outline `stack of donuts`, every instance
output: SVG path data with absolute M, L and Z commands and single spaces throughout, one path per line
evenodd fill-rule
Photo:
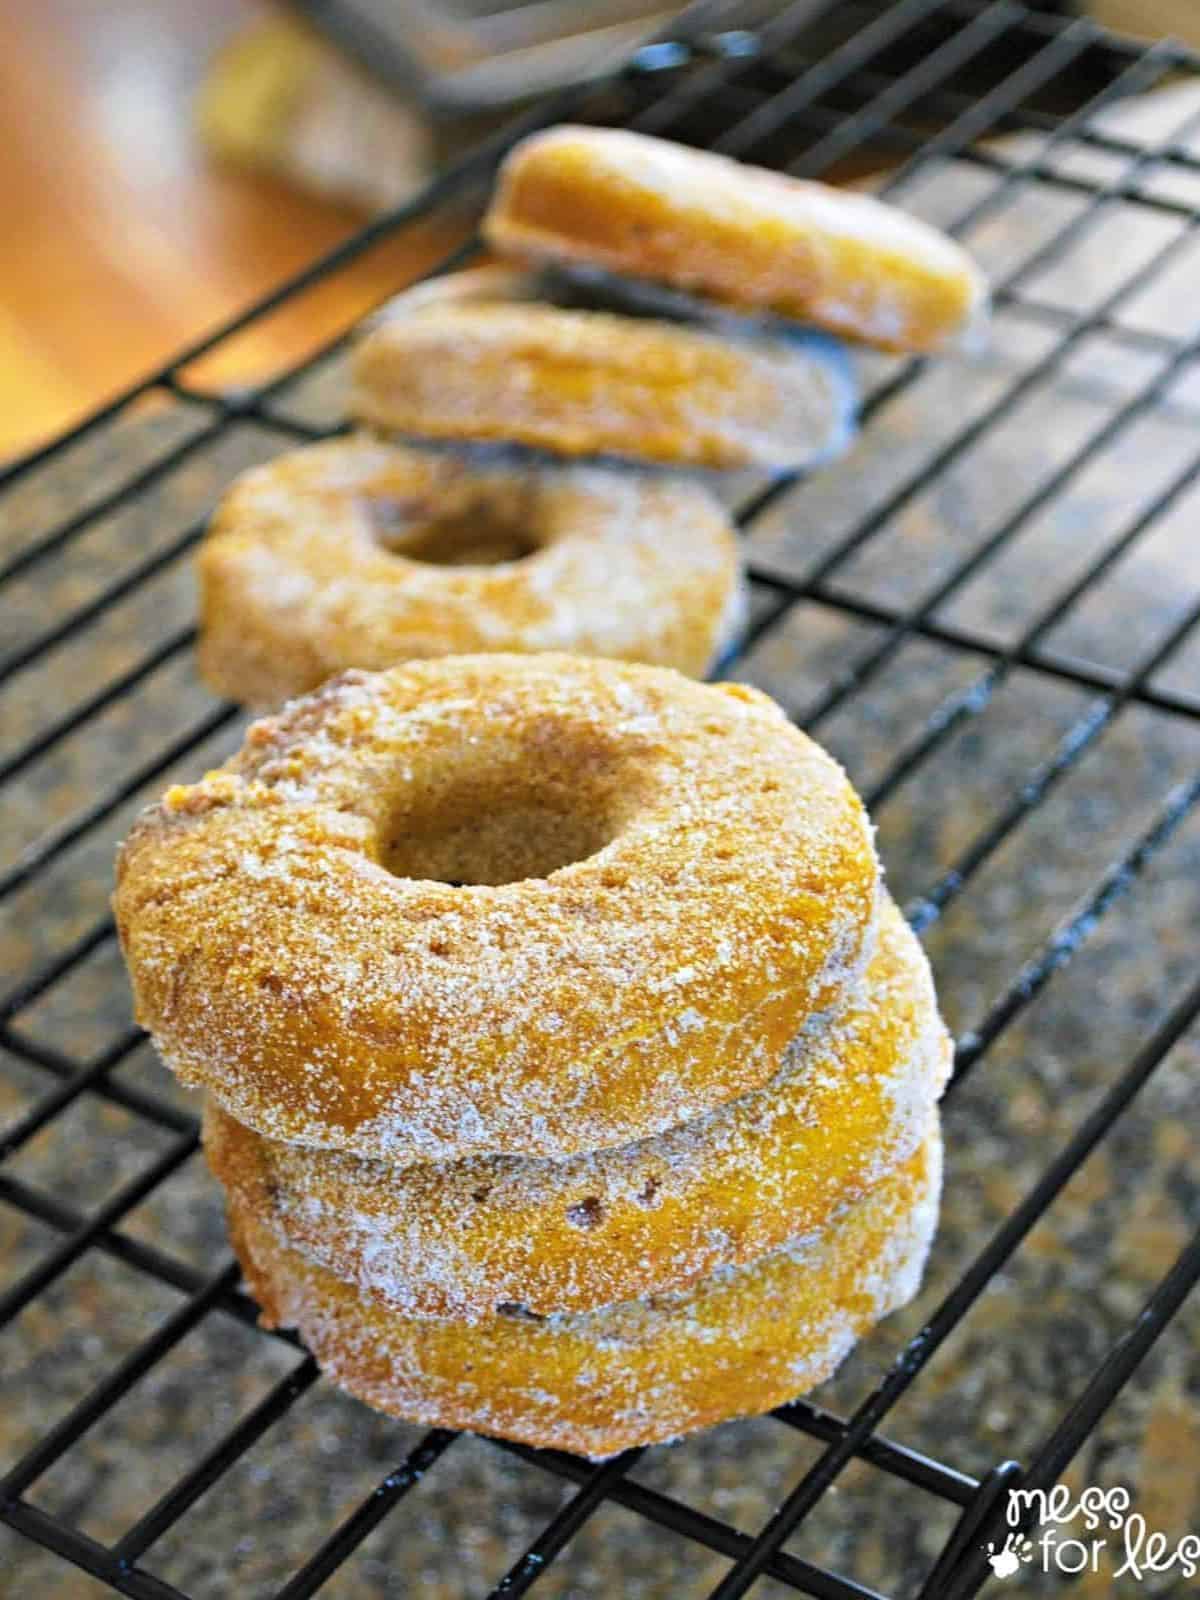
M 283 708 L 251 724 L 238 755 L 145 811 L 120 852 L 115 912 L 140 1019 L 179 1078 L 206 1090 L 204 1147 L 226 1194 L 232 1240 L 267 1323 L 295 1326 L 334 1379 L 384 1412 L 602 1456 L 777 1405 L 829 1376 L 864 1331 L 915 1293 L 936 1222 L 942 1160 L 937 1109 L 951 1052 L 922 950 L 883 887 L 869 818 L 841 768 L 754 688 L 694 681 L 729 637 L 740 587 L 734 534 L 706 486 L 650 466 L 794 465 L 834 448 L 847 416 L 822 334 L 782 332 L 785 316 L 901 348 L 933 350 L 960 336 L 983 300 L 979 276 L 951 242 L 882 205 L 625 134 L 564 128 L 531 138 L 511 155 L 485 229 L 492 246 L 520 260 L 421 289 L 379 320 L 357 349 L 355 409 L 368 430 L 252 471 L 227 496 L 202 555 L 205 674 L 243 700 Z M 638 316 L 575 305 L 581 281 L 590 295 L 633 300 Z
M 923 953 L 881 886 L 870 825 L 844 773 L 760 692 L 736 684 L 701 685 L 665 669 L 555 655 L 449 657 L 372 674 L 351 671 L 251 727 L 239 756 L 146 812 L 122 850 L 115 910 L 140 1015 L 172 1069 L 210 1091 L 204 1137 L 247 1277 L 269 1320 L 297 1326 L 326 1369 L 351 1391 L 391 1413 L 602 1455 L 779 1403 L 829 1375 L 863 1330 L 914 1292 L 934 1226 L 941 1156 L 935 1109 L 950 1056 Z
M 626 131 L 561 126 L 526 139 L 509 154 L 482 231 L 502 262 L 429 281 L 395 299 L 359 341 L 352 360 L 351 435 L 290 452 L 241 476 L 218 509 L 199 553 L 202 673 L 216 692 L 267 710 L 348 667 L 380 669 L 411 659 L 477 651 L 562 651 L 670 666 L 696 677 L 714 668 L 737 638 L 744 607 L 737 538 L 711 480 L 725 469 L 808 470 L 840 453 L 852 438 L 856 401 L 853 367 L 837 335 L 888 349 L 930 353 L 962 342 L 981 321 L 987 303 L 984 279 L 963 249 L 932 227 L 884 203 Z

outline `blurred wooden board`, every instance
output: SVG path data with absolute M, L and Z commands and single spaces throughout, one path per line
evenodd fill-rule
M 0 455 L 12 454 L 53 433 L 342 239 L 364 220 L 355 209 L 303 194 L 272 178 L 219 168 L 201 150 L 193 132 L 192 99 L 208 60 L 225 38 L 266 9 L 254 0 L 104 0 L 0 0 L 0 211 L 5 223 L 0 252 Z M 336 277 L 296 313 L 271 319 L 241 339 L 220 366 L 209 363 L 204 377 L 236 382 L 271 371 L 401 283 L 434 251 L 428 238 L 387 244 Z

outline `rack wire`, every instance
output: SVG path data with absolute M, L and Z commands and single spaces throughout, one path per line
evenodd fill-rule
M 234 1263 L 196 1260 L 164 1229 L 151 1239 L 130 1223 L 196 1156 L 195 1114 L 182 1098 L 127 1071 L 143 1042 L 124 1010 L 100 865 L 133 805 L 152 797 L 167 775 L 236 737 L 237 710 L 174 687 L 195 639 L 186 617 L 141 652 L 118 626 L 124 652 L 112 670 L 106 621 L 175 579 L 204 528 L 202 519 L 105 558 L 60 581 L 63 569 L 118 517 L 154 521 L 155 497 L 227 443 L 263 454 L 337 429 L 336 373 L 345 333 L 262 386 L 232 395 L 205 386 L 202 361 L 372 247 L 476 199 L 503 151 L 526 128 L 565 117 L 618 121 L 813 176 L 851 164 L 887 166 L 878 192 L 908 204 L 928 178 L 954 171 L 973 196 L 940 221 L 969 243 L 1031 193 L 1071 206 L 996 284 L 998 315 L 1042 339 L 1030 360 L 998 372 L 982 406 L 940 418 L 924 459 L 876 491 L 868 464 L 855 512 L 817 551 L 779 532 L 804 485 L 791 478 L 751 485 L 739 504 L 756 604 L 735 668 L 751 675 L 803 612 L 845 629 L 833 661 L 815 658 L 800 722 L 823 733 L 883 685 L 915 645 L 935 652 L 956 671 L 927 709 L 888 729 L 887 758 L 866 786 L 869 805 L 887 815 L 910 788 L 1020 680 L 1071 705 L 1052 746 L 989 800 L 979 823 L 907 900 L 910 920 L 926 936 L 981 890 L 980 881 L 1120 723 L 1136 714 L 1185 732 L 1200 724 L 1200 695 L 1174 667 L 1195 643 L 1200 596 L 1185 597 L 1168 627 L 1120 666 L 1053 641 L 1200 483 L 1200 451 L 1190 450 L 1114 532 L 1089 542 L 1087 561 L 1005 636 L 955 609 L 1052 508 L 1162 407 L 1179 407 L 1200 336 L 1131 322 L 1127 306 L 1186 257 L 1200 222 L 1198 114 L 1152 141 L 1113 131 L 1105 113 L 1130 92 L 1196 74 L 1200 62 L 1175 44 L 1137 45 L 1012 0 L 919 0 L 839 6 L 840 42 L 813 46 L 811 0 L 762 25 L 655 43 L 602 83 L 537 108 L 409 203 L 384 216 L 54 441 L 0 472 L 12 522 L 24 524 L 50 476 L 82 460 L 60 513 L 7 550 L 0 593 L 23 623 L 0 663 L 0 682 L 19 708 L 53 685 L 62 702 L 31 718 L 18 710 L 0 764 L 0 784 L 30 836 L 0 873 L 0 893 L 30 954 L 0 1000 L 2 1063 L 42 1083 L 0 1137 L 0 1203 L 51 1239 L 0 1294 L 0 1336 L 87 1257 L 104 1256 L 128 1271 L 122 1283 L 161 1287 L 176 1303 L 11 1463 L 0 1483 L 0 1519 L 31 1541 L 136 1600 L 180 1600 L 186 1593 L 154 1568 L 165 1536 L 254 1449 L 266 1448 L 319 1378 L 305 1352 L 113 1540 L 95 1538 L 77 1517 L 38 1504 L 37 1486 L 138 1385 L 210 1319 L 225 1319 L 287 1349 L 290 1335 L 259 1333 Z M 883 1432 L 1093 1152 L 1109 1138 L 1200 1015 L 1200 984 L 1190 983 L 1108 1076 L 1075 1127 L 990 1234 L 972 1238 L 960 1270 L 906 1343 L 882 1329 L 883 1374 L 845 1414 L 802 1399 L 775 1414 L 786 1435 L 813 1442 L 810 1463 L 753 1533 L 644 1481 L 639 1450 L 601 1464 L 497 1441 L 494 1448 L 570 1490 L 491 1593 L 514 1597 L 546 1581 L 600 1508 L 612 1505 L 723 1559 L 713 1600 L 735 1600 L 763 1578 L 824 1600 L 860 1600 L 879 1591 L 791 1546 L 852 1462 L 871 1475 L 875 1505 L 905 1485 L 933 1498 L 954 1521 L 917 1585 L 928 1600 L 973 1595 L 988 1575 L 982 1548 L 1001 1525 L 1008 1488 L 1051 1484 L 1088 1439 L 1200 1277 L 1200 1233 L 1189 1239 L 1027 1459 L 972 1474 Z M 896 597 L 870 580 L 872 554 L 929 495 L 941 495 L 1049 377 L 1063 381 L 1096 341 L 1150 364 L 1148 377 L 1118 389 L 1079 380 L 1102 420 L 965 550 L 943 528 L 916 544 L 931 579 Z M 948 1107 L 949 1142 L 973 1136 L 955 1115 L 1002 1042 L 1186 828 L 1200 805 L 1200 772 L 1169 773 L 1148 806 L 1117 816 L 1117 840 L 1101 867 L 1072 882 L 1074 904 L 991 994 L 959 1038 Z M 92 1207 L 70 1180 L 38 1185 L 16 1170 L 21 1151 L 91 1102 L 153 1130 L 157 1151 Z M 432 1495 L 453 1469 L 455 1434 L 431 1428 L 271 1593 L 294 1600 L 320 1590 L 405 1499 Z M 1039 296 L 1035 285 L 1125 209 L 1171 228 L 1150 254 L 1082 305 Z M 864 447 L 929 375 L 927 362 L 895 359 L 868 366 Z M 112 782 L 89 779 L 97 730 L 122 755 Z M 141 697 L 162 683 L 173 721 L 141 727 Z M 60 812 L 47 770 L 87 797 Z M 149 438 L 136 467 L 116 471 L 131 432 Z M 442 261 L 442 271 L 471 254 L 470 240 Z

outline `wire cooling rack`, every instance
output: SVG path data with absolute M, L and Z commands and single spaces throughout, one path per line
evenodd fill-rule
M 738 663 L 844 755 L 877 814 L 893 880 L 963 1015 L 946 1118 L 951 1165 L 944 1231 L 953 1260 L 932 1275 L 915 1320 L 890 1322 L 870 1341 L 852 1406 L 799 1401 L 741 1435 L 740 1482 L 765 1471 L 766 1449 L 796 1449 L 748 1528 L 646 1475 L 649 1460 L 684 1461 L 692 1445 L 603 1463 L 372 1421 L 388 1469 L 357 1502 L 334 1507 L 316 1549 L 244 1581 L 232 1556 L 177 1582 L 180 1526 L 196 1550 L 217 1538 L 201 1513 L 249 1459 L 269 1476 L 295 1457 L 288 1424 L 319 1389 L 314 1363 L 287 1336 L 262 1334 L 223 1245 L 194 1237 L 192 1207 L 168 1198 L 197 1157 L 195 1110 L 154 1066 L 129 1014 L 105 902 L 112 848 L 136 806 L 237 742 L 238 712 L 207 700 L 192 675 L 187 557 L 203 527 L 177 507 L 213 495 L 238 467 L 340 425 L 343 338 L 258 389 L 230 395 L 205 382 L 205 363 L 366 251 L 445 216 L 463 231 L 513 130 L 55 441 L 0 474 L 10 535 L 0 586 L 12 632 L 0 669 L 11 713 L 0 772 L 17 844 L 0 876 L 14 970 L 0 1007 L 0 1063 L 16 1085 L 0 1147 L 0 1203 L 25 1234 L 0 1300 L 0 1342 L 25 1328 L 40 1389 L 0 1488 L 0 1518 L 16 1531 L 14 1594 L 93 1594 L 93 1579 L 141 1600 L 205 1593 L 314 1595 L 415 1502 L 435 1522 L 468 1447 L 556 1486 L 507 1572 L 488 1572 L 472 1592 L 626 1593 L 615 1570 L 579 1590 L 555 1586 L 571 1550 L 614 1507 L 635 1523 L 629 1542 L 668 1536 L 712 1561 L 703 1589 L 728 1600 L 757 1585 L 842 1600 L 884 1593 L 855 1574 L 845 1538 L 804 1540 L 840 1483 L 864 1520 L 900 1518 L 905 1494 L 922 1499 L 909 1524 L 933 1529 L 886 1592 L 950 1599 L 976 1592 L 1012 1485 L 1049 1486 L 1089 1441 L 1200 1276 L 1200 1236 L 1174 1235 L 1141 1303 L 1066 1302 L 1070 1374 L 1020 1463 L 974 1449 L 974 1472 L 952 1459 L 959 1417 L 990 1414 L 988 1345 L 970 1332 L 1091 1156 L 1114 1141 L 1130 1173 L 1155 1171 L 1121 1133 L 1200 1013 L 1200 984 L 1170 943 L 1180 871 L 1171 867 L 1200 802 L 1197 742 L 1195 559 L 1148 596 L 1120 587 L 1131 558 L 1153 547 L 1200 477 L 1187 384 L 1200 349 L 1194 330 L 1127 314 L 1185 261 L 1200 221 L 1200 115 L 1143 139 L 1109 115 L 1132 92 L 1195 75 L 1198 62 L 1173 44 L 1135 45 L 1009 0 L 816 7 L 808 0 L 758 27 L 654 44 L 602 85 L 538 110 L 521 128 L 564 116 L 623 122 L 806 174 L 886 168 L 880 188 L 996 259 L 997 355 L 976 364 L 865 358 L 864 436 L 850 463 L 812 480 L 740 484 L 755 606 Z M 1053 1043 L 1063 1076 L 1053 1089 L 1062 1137 L 1039 1142 L 1030 1111 L 1031 1176 L 982 1212 L 955 1178 L 954 1151 L 989 1146 L 988 1071 L 1023 1105 L 1033 1038 Z M 71 1463 L 138 1392 L 215 1394 L 234 1384 L 235 1414 L 149 1436 L 74 1493 Z M 284 1361 L 246 1403 L 212 1340 L 171 1388 L 163 1374 L 213 1324 Z M 940 1455 L 891 1433 L 932 1390 L 942 1356 L 966 1339 L 971 1380 L 928 1401 Z M 1062 1038 L 1044 1007 L 1092 949 L 1106 956 Z M 155 1136 L 94 1201 L 89 1164 L 119 1144 L 117 1127 Z M 1005 1337 L 1029 1344 L 1030 1371 L 1052 1360 L 1033 1304 Z M 96 1284 L 68 1289 L 97 1262 L 119 1273 L 114 1300 L 95 1312 Z M 345 1594 L 424 1592 L 419 1574 L 393 1587 L 359 1572 Z M 1133 970 L 1184 979 L 1117 1001 Z M 1102 1069 L 1088 1077 L 1088 1013 L 1101 1012 Z M 1104 1228 L 1075 1247 L 1082 1262 L 1118 1248 Z M 51 1584 L 47 1550 L 87 1589 Z M 132 1462 L 153 1487 L 120 1499 Z M 484 1498 L 470 1508 L 480 1525 L 508 1513 Z M 21 1161 L 50 1140 L 53 1152 L 32 1177 Z M 1138 919 L 1130 936 L 1108 933 L 1132 902 Z M 1021 920 L 1048 880 L 1042 925 Z M 134 1512 L 92 1516 L 105 1492 Z M 970 1181 L 991 1193 L 1001 1156 Z M 321 1446 L 333 1458 L 352 1450 L 349 1432 Z M 811 25 L 836 10 L 833 42 Z

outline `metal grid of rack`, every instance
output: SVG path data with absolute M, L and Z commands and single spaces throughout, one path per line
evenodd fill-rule
M 267 428 L 274 448 L 336 427 L 295 399 L 338 354 L 341 340 L 253 392 L 216 394 L 194 376 L 203 359 L 379 241 L 415 227 L 484 183 L 505 145 L 526 127 L 567 115 L 617 120 L 814 176 L 863 155 L 890 165 L 879 191 L 902 200 L 925 175 L 952 163 L 978 184 L 970 201 L 944 222 L 965 241 L 1020 194 L 1048 190 L 1073 198 L 1074 209 L 996 285 L 997 306 L 1043 331 L 1041 349 L 968 416 L 945 418 L 923 461 L 883 493 L 872 493 L 815 560 L 796 564 L 755 540 L 798 487 L 791 479 L 750 486 L 737 510 L 748 537 L 755 607 L 740 659 L 747 663 L 805 605 L 867 630 L 865 648 L 840 653 L 799 719 L 817 731 L 878 682 L 913 641 L 930 644 L 970 670 L 925 715 L 892 732 L 887 761 L 869 785 L 868 804 L 881 809 L 955 738 L 979 720 L 1014 675 L 1085 696 L 1050 752 L 993 803 L 962 849 L 906 906 L 919 931 L 931 930 L 1129 710 L 1141 709 L 1183 726 L 1200 721 L 1200 696 L 1169 672 L 1200 622 L 1196 596 L 1138 659 L 1118 668 L 1055 648 L 1051 636 L 1200 480 L 1200 451 L 1190 456 L 1009 639 L 946 615 L 950 603 L 1187 374 L 1200 340 L 1125 323 L 1121 309 L 1193 243 L 1200 207 L 1152 180 L 1200 172 L 1189 138 L 1200 116 L 1151 143 L 1110 131 L 1102 113 L 1124 95 L 1200 65 L 1170 43 L 1145 48 L 1102 36 L 1089 23 L 1039 14 L 1014 0 L 902 0 L 887 10 L 851 5 L 862 25 L 829 52 L 814 56 L 805 42 L 815 7 L 796 4 L 756 33 L 732 32 L 651 46 L 602 87 L 540 109 L 472 159 L 90 417 L 77 430 L 2 471 L 0 485 L 11 498 L 154 399 L 186 412 L 191 424 L 113 482 L 104 455 L 88 469 L 103 485 L 11 553 L 0 571 L 0 595 L 39 581 L 102 521 L 146 501 L 197 454 L 246 426 Z M 179 1600 L 182 1592 L 155 1571 L 156 1546 L 251 1448 L 262 1445 L 319 1378 L 306 1354 L 111 1543 L 30 1497 L 40 1479 L 207 1318 L 255 1322 L 232 1261 L 212 1272 L 125 1227 L 134 1212 L 196 1154 L 198 1132 L 190 1109 L 121 1075 L 143 1036 L 126 1025 L 90 1049 L 73 1050 L 38 1031 L 40 1009 L 114 938 L 111 918 L 79 915 L 70 935 L 22 970 L 0 1002 L 0 1047 L 46 1084 L 0 1137 L 0 1200 L 57 1238 L 0 1295 L 0 1333 L 89 1253 L 102 1253 L 177 1295 L 177 1306 L 78 1398 L 0 1479 L 0 1518 L 22 1534 L 137 1600 Z M 826 1600 L 858 1600 L 877 1592 L 787 1546 L 851 1461 L 940 1499 L 957 1518 L 920 1591 L 939 1600 L 974 1593 L 987 1575 L 981 1545 L 997 1528 L 1008 1488 L 1052 1484 L 1124 1386 L 1200 1277 L 1200 1236 L 1191 1238 L 1031 1456 L 974 1476 L 884 1434 L 890 1416 L 1200 1014 L 1200 984 L 1175 999 L 991 1235 L 977 1240 L 964 1268 L 856 1408 L 843 1416 L 809 1400 L 782 1408 L 777 1419 L 821 1447 L 763 1524 L 748 1533 L 633 1476 L 640 1451 L 601 1464 L 499 1442 L 495 1447 L 562 1481 L 571 1491 L 492 1592 L 515 1596 L 545 1581 L 557 1558 L 603 1505 L 615 1505 L 727 1559 L 713 1600 L 734 1600 L 763 1577 Z M 951 550 L 915 598 L 886 601 L 853 574 L 886 530 L 1098 334 L 1153 362 L 1150 378 L 1110 403 L 1100 424 L 965 552 Z M 0 660 L 5 692 L 20 698 L 28 674 L 59 652 L 78 652 L 74 696 L 19 733 L 0 758 L 0 782 L 11 796 L 135 695 L 187 658 L 195 631 L 186 623 L 108 676 L 87 645 L 112 609 L 179 567 L 203 531 L 196 522 L 87 584 Z M 1166 786 L 1037 949 L 1002 980 L 958 1044 L 949 1128 L 963 1083 L 985 1070 L 989 1052 L 1073 958 L 1200 806 L 1200 772 Z M 210 703 L 66 815 L 52 815 L 0 873 L 0 897 L 21 910 L 71 851 L 111 832 L 130 803 L 152 797 L 168 772 L 235 734 L 236 709 Z M 13 1173 L 12 1160 L 57 1120 L 91 1097 L 161 1130 L 164 1148 L 93 1209 Z M 440 1474 L 453 1472 L 455 1434 L 434 1427 L 273 1591 L 291 1600 L 316 1593 L 405 1497 L 435 1494 Z M 1039 300 L 1027 287 L 1121 206 L 1175 223 L 1167 241 L 1084 309 Z M 927 370 L 921 360 L 880 361 L 862 408 L 865 436 Z M 1041 92 L 1094 66 L 1100 52 L 1107 69 L 1080 109 L 1047 111 Z M 1101 176 L 1057 159 L 1080 149 L 1109 164 Z M 963 72 L 994 62 L 990 83 L 963 88 Z M 896 43 L 915 44 L 903 65 L 888 64 Z M 1016 146 L 978 141 L 1017 133 Z

